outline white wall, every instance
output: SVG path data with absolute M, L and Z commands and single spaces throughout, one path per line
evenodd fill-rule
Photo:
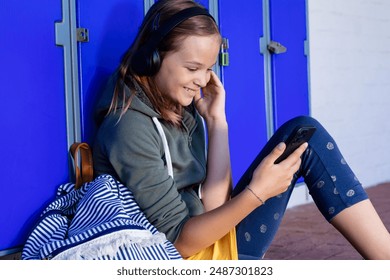
M 364 186 L 368 187 L 385 182 L 390 182 L 390 0 L 308 0 L 308 19 L 310 55 L 311 109 L 312 116 L 321 121 L 336 140 L 346 159 Z

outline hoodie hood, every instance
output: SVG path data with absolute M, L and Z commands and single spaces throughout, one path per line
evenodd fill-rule
M 155 110 L 151 102 L 142 89 L 138 83 L 138 82 L 132 79 L 134 90 L 130 89 L 127 85 L 124 85 L 124 88 L 126 96 L 129 96 L 133 94 L 131 103 L 129 109 L 140 112 L 152 118 L 155 117 L 161 119 L 161 115 Z M 95 115 L 95 120 L 98 126 L 102 123 L 110 107 L 113 96 L 118 75 L 116 71 L 109 79 L 97 104 Z M 193 127 L 196 123 L 195 119 L 197 114 L 194 103 L 184 108 L 183 113 L 183 121 L 186 127 Z M 120 97 L 118 109 L 121 110 L 122 99 Z
M 130 107 L 130 109 L 140 112 L 150 117 L 154 117 L 161 118 L 160 114 L 155 111 L 152 104 L 138 83 L 133 79 L 132 80 L 135 90 L 130 89 L 127 85 L 124 85 L 125 95 L 128 96 L 133 95 Z M 95 120 L 98 126 L 100 125 L 109 110 L 115 89 L 115 87 L 118 76 L 116 71 L 109 79 L 103 91 L 101 96 L 98 101 L 96 108 L 95 115 Z M 117 109 L 121 110 L 122 104 L 122 99 L 120 98 Z

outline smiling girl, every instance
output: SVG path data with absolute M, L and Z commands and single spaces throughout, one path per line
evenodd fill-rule
M 183 257 L 189 259 L 262 259 L 277 231 L 295 183 L 299 177 L 303 177 L 320 211 L 356 248 L 364 258 L 390 258 L 390 236 L 375 211 L 359 181 L 344 161 L 333 139 L 317 121 L 309 117 L 297 117 L 284 124 L 272 137 L 236 186 L 232 187 L 228 137 L 228 125 L 225 112 L 225 90 L 217 75 L 211 69 L 216 64 L 221 43 L 221 36 L 214 20 L 203 7 L 190 0 L 160 0 L 155 3 L 145 17 L 134 43 L 125 54 L 118 69 L 109 82 L 98 109 L 101 119 L 94 149 L 94 166 L 96 175 L 111 174 L 127 186 L 133 193 L 137 202 L 151 223 L 173 243 Z M 317 127 L 317 131 L 310 141 L 301 145 L 286 159 L 278 164 L 274 162 L 283 152 L 285 148 L 283 141 L 296 127 L 303 124 Z M 156 120 L 161 124 L 170 153 L 172 164 L 171 170 L 163 140 L 156 126 Z

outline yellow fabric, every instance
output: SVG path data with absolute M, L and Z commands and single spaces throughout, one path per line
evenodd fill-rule
M 220 239 L 218 240 L 212 245 L 204 249 L 191 257 L 187 258 L 187 260 L 238 260 L 238 255 L 236 239 L 236 232 L 234 227 L 230 232 Z

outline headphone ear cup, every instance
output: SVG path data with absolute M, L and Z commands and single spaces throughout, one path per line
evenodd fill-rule
M 160 56 L 157 50 L 151 52 L 146 48 L 142 48 L 142 47 L 136 51 L 132 56 L 131 63 L 131 68 L 134 73 L 140 76 L 152 76 L 157 73 L 160 68 L 161 63 L 160 58 Z
M 149 76 L 152 76 L 156 74 L 159 70 L 161 66 L 161 61 L 159 53 L 156 49 L 155 51 L 153 51 L 149 59 L 150 59 L 150 67 Z
M 139 48 L 138 50 L 133 53 L 131 60 L 131 68 L 134 73 L 140 76 L 145 76 L 146 74 L 147 76 L 150 71 L 150 62 L 149 55 L 146 49 L 144 48 Z

